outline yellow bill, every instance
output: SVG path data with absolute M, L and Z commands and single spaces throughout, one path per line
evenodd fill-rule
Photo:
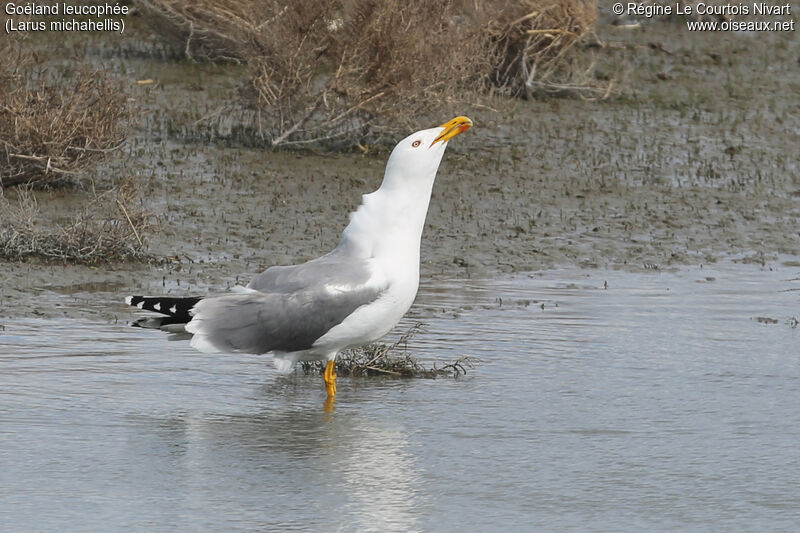
M 467 116 L 459 116 L 440 126 L 445 129 L 442 132 L 431 144 L 431 147 L 438 142 L 446 142 L 457 135 L 466 131 L 474 124 Z

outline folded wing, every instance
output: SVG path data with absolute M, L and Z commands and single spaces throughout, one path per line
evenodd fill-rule
M 387 289 L 385 285 L 369 283 L 370 273 L 367 264 L 341 261 L 334 253 L 304 264 L 287 267 L 273 267 L 253 279 L 245 292 L 203 299 L 194 306 L 192 320 L 186 325 L 186 331 L 193 334 L 191 345 L 203 351 L 236 351 L 259 354 L 273 351 L 290 352 L 306 350 L 312 347 L 314 342 L 360 307 L 374 302 Z

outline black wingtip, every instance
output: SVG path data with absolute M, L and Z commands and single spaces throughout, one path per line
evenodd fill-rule
M 134 306 L 140 309 L 159 313 L 166 316 L 158 319 L 162 321 L 157 325 L 145 325 L 137 323 L 147 319 L 141 319 L 132 325 L 140 327 L 158 327 L 168 324 L 175 324 L 186 323 L 191 320 L 191 316 L 190 312 L 194 305 L 202 299 L 198 297 L 148 297 L 136 295 L 126 297 L 125 302 L 129 305 Z

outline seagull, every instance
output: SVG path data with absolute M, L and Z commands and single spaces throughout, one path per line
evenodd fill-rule
M 230 293 L 218 296 L 187 298 L 127 296 L 126 304 L 164 315 L 139 319 L 132 325 L 159 329 L 190 339 L 191 346 L 203 352 L 240 352 L 254 354 L 271 354 L 279 371 L 288 372 L 300 361 L 325 361 L 324 381 L 329 401 L 336 396 L 335 358 L 342 350 L 375 342 L 389 332 L 408 311 L 418 292 L 421 238 L 436 174 L 449 140 L 470 128 L 473 122 L 465 116 L 459 116 L 437 127 L 416 132 L 399 142 L 389 157 L 381 186 L 374 192 L 363 195 L 362 204 L 351 215 L 338 246 L 328 254 L 301 264 L 271 267 L 253 277 L 247 286 L 235 286 Z

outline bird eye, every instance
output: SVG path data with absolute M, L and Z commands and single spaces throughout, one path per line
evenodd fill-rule
M 419 140 L 417 140 L 412 143 L 412 147 L 418 147 L 421 143 L 421 141 Z

